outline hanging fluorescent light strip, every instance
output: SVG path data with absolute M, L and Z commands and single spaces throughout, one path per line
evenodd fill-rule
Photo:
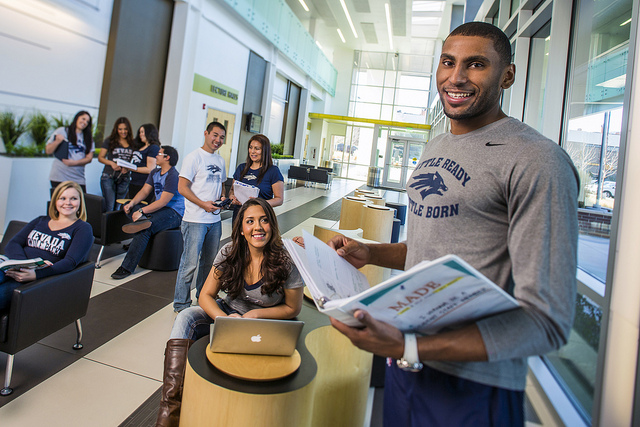
M 630 18 L 624 22 L 620 24 L 620 27 L 624 26 L 628 24 L 632 21 L 632 18 Z
M 343 43 L 346 43 L 346 41 L 343 34 L 339 28 L 337 28 L 337 32 L 340 38 Z
M 315 43 L 316 44 L 318 48 L 322 50 L 323 48 L 319 41 L 316 40 Z
M 302 6 L 306 12 L 309 12 L 309 9 L 307 5 L 304 0 L 299 0 L 299 2 Z
M 358 38 L 358 36 L 351 18 L 345 3 L 344 0 L 340 0 L 340 2 L 344 12 L 355 38 Z
M 389 3 L 385 3 L 385 7 L 386 19 L 388 34 L 389 41 L 390 51 L 394 50 L 393 44 L 392 31 L 391 23 L 390 8 Z

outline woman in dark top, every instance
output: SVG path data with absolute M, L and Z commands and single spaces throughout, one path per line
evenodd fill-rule
M 140 128 L 136 137 L 133 142 L 134 154 L 133 152 L 132 163 L 136 165 L 138 169 L 131 172 L 131 180 L 129 186 L 128 198 L 132 199 L 143 187 L 150 172 L 156 168 L 156 158 L 159 152 L 161 144 L 160 144 L 158 131 L 154 124 L 143 124 Z M 154 198 L 153 192 L 144 200 L 148 203 L 153 202 Z
M 80 111 L 75 116 L 69 127 L 61 127 L 55 130 L 47 142 L 45 149 L 46 154 L 55 155 L 49 177 L 51 185 L 54 190 L 62 181 L 73 181 L 79 183 L 83 191 L 86 191 L 85 169 L 85 165 L 91 162 L 93 158 L 92 117 L 87 111 Z
M 279 206 L 283 204 L 284 196 L 284 179 L 279 169 L 273 165 L 273 161 L 271 155 L 271 147 L 269 139 L 264 135 L 260 134 L 256 134 L 249 139 L 248 148 L 248 155 L 245 163 L 239 165 L 233 176 L 234 182 L 239 181 L 259 188 L 259 192 L 258 197 L 264 199 L 273 207 Z M 235 196 L 232 188 L 228 197 L 231 198 L 234 211 L 234 221 L 241 204 Z
M 121 117 L 116 120 L 112 131 L 109 137 L 105 139 L 99 153 L 98 160 L 105 165 L 102 174 L 100 183 L 103 196 L 104 197 L 107 211 L 111 211 L 115 209 L 117 199 L 124 199 L 127 195 L 128 189 L 131 178 L 129 169 L 117 165 L 117 160 L 120 159 L 130 163 L 133 155 L 133 141 L 131 124 L 126 117 Z
M 64 273 L 72 270 L 87 259 L 94 240 L 92 229 L 86 221 L 86 209 L 82 190 L 76 182 L 66 181 L 58 185 L 54 191 L 47 216 L 40 216 L 32 221 L 10 240 L 5 249 L 5 256 L 10 259 L 21 260 L 41 257 L 49 266 L 37 270 L 24 268 L 17 270 L 9 270 L 4 273 L 0 273 L 0 312 L 10 305 L 12 293 L 14 289 L 24 283 L 50 276 Z

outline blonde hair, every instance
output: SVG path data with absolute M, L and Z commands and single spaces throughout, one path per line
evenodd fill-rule
M 54 191 L 52 195 L 51 202 L 49 205 L 48 213 L 50 218 L 58 221 L 59 215 L 56 205 L 57 201 L 65 190 L 71 188 L 75 189 L 79 193 L 80 205 L 76 214 L 78 218 L 84 221 L 87 219 L 86 206 L 82 189 L 79 184 L 72 181 L 64 181 L 57 186 Z

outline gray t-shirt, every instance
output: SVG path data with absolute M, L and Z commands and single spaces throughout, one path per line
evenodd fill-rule
M 229 295 L 224 298 L 225 303 L 235 310 L 242 314 L 252 310 L 276 306 L 284 302 L 284 289 L 294 289 L 304 286 L 302 279 L 298 270 L 292 262 L 292 269 L 287 280 L 283 285 L 280 291 L 274 292 L 271 296 L 261 293 L 262 279 L 254 284 L 245 284 L 244 288 L 236 299 L 232 299 Z M 223 261 L 231 248 L 231 243 L 227 243 L 218 253 L 214 261 L 214 266 L 218 265 Z
M 526 357 L 546 353 L 566 343 L 572 324 L 576 289 L 577 243 L 578 230 L 577 215 L 578 175 L 569 157 L 563 149 L 528 126 L 513 118 L 505 118 L 464 135 L 443 134 L 428 143 L 418 164 L 407 184 L 407 192 L 409 199 L 408 214 L 406 270 L 424 259 L 434 259 L 450 253 L 458 255 L 516 298 L 522 308 L 477 321 L 489 358 L 488 362 L 459 363 L 455 362 L 428 362 L 429 366 L 444 372 L 481 383 L 514 390 L 523 390 L 526 382 Z
M 59 158 L 54 157 L 49 179 L 56 182 L 73 181 L 81 185 L 85 185 L 85 166 L 66 166 Z M 56 135 L 62 135 L 65 140 L 60 144 L 68 144 L 68 159 L 73 160 L 82 160 L 86 155 L 85 150 L 84 137 L 82 133 L 77 133 L 77 146 L 68 141 L 67 129 L 63 126 L 55 130 L 47 142 L 50 143 L 54 140 Z M 91 150 L 94 149 L 92 144 Z

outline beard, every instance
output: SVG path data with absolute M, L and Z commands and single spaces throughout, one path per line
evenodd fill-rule
M 494 109 L 496 105 L 500 106 L 500 99 L 502 92 L 502 88 L 498 87 L 488 92 L 486 92 L 481 96 L 475 99 L 473 103 L 463 109 L 456 108 L 452 108 L 445 102 L 443 94 L 445 92 L 439 92 L 440 99 L 443 106 L 443 112 L 450 120 L 462 121 L 472 119 Z

